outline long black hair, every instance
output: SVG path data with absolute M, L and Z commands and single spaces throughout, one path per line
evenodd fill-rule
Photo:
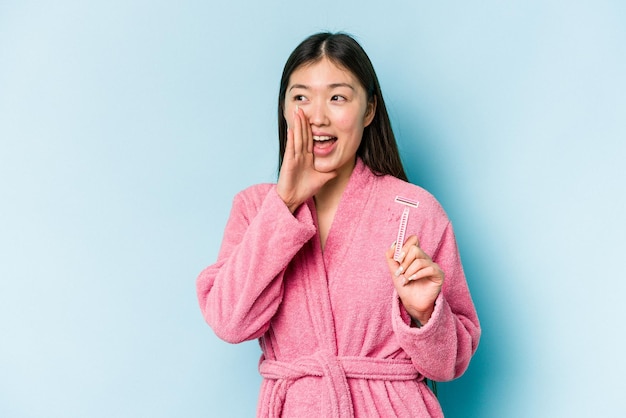
M 336 65 L 349 71 L 357 78 L 366 92 L 368 101 L 375 104 L 375 114 L 373 120 L 364 130 L 362 139 L 356 155 L 377 175 L 390 175 L 407 181 L 407 177 L 400 158 L 395 138 L 377 77 L 370 59 L 358 42 L 349 35 L 342 33 L 321 32 L 310 36 L 298 45 L 289 57 L 284 67 L 280 84 L 278 100 L 279 166 L 280 170 L 286 146 L 287 136 L 287 122 L 284 117 L 285 96 L 291 74 L 301 66 L 317 62 L 324 58 L 328 59 Z

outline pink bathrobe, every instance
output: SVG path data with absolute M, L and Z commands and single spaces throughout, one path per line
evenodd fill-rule
M 317 218 L 312 198 L 291 214 L 271 184 L 256 185 L 241 192 L 235 198 L 217 262 L 204 270 L 197 279 L 197 290 L 202 313 L 219 338 L 232 343 L 258 338 L 262 349 L 259 370 L 263 377 L 258 408 L 259 417 L 443 417 L 439 403 L 425 383 L 424 378 L 441 381 L 454 379 L 463 373 L 477 347 L 480 334 L 479 321 L 466 283 L 451 224 L 437 201 L 426 190 L 389 176 L 376 176 L 359 159 L 339 204 L 323 253 L 316 226 Z M 395 239 L 404 206 L 393 201 L 396 195 L 419 201 L 419 207 L 411 209 L 406 236 L 417 234 L 423 249 L 445 271 L 445 281 L 431 318 L 422 328 L 413 328 L 394 288 L 384 255 Z

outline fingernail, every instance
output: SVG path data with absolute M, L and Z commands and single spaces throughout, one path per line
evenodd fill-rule
M 415 273 L 414 275 L 410 276 L 407 280 L 407 282 L 413 281 L 416 280 L 417 276 Z
M 395 275 L 397 277 L 401 276 L 400 275 L 404 270 L 403 266 L 398 266 L 400 267 L 396 270 Z
M 299 111 L 299 105 L 296 105 L 295 111 L 296 115 Z
M 391 246 L 390 248 L 394 249 L 393 248 L 395 247 L 396 243 L 396 241 L 394 241 Z

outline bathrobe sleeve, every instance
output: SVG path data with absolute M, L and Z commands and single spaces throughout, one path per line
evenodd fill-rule
M 230 343 L 236 343 L 260 337 L 268 329 L 270 321 L 279 307 L 283 297 L 283 274 L 290 261 L 306 242 L 315 235 L 316 229 L 309 209 L 305 203 L 292 215 L 276 191 L 275 185 L 254 185 L 235 196 L 229 219 L 226 226 L 221 248 L 216 263 L 203 270 L 197 279 L 197 294 L 201 310 L 206 321 L 211 326 L 218 337 Z
M 392 308 L 392 324 L 401 346 L 408 354 L 417 370 L 427 378 L 437 381 L 447 381 L 458 377 L 464 373 L 472 356 L 476 350 L 481 333 L 478 319 L 465 278 L 451 224 L 447 222 L 432 258 L 441 267 L 445 274 L 444 286 L 435 303 L 435 309 L 429 321 L 421 328 L 410 327 L 410 318 L 395 291 Z

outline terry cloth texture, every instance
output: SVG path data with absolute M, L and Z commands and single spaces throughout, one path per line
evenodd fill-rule
M 278 195 L 274 184 L 255 185 L 241 192 L 235 197 L 217 262 L 203 270 L 197 280 L 197 291 L 201 310 L 206 320 L 220 338 L 232 343 L 258 338 L 262 351 L 259 370 L 263 377 L 257 413 L 261 417 L 443 417 L 439 403 L 425 383 L 424 378 L 440 381 L 453 380 L 465 371 L 477 347 L 480 335 L 479 321 L 465 279 L 452 227 L 445 213 L 435 198 L 423 189 L 390 176 L 376 176 L 359 159 L 339 204 L 323 252 L 317 231 L 315 206 L 312 198 L 291 214 Z M 406 235 L 416 234 L 421 247 L 445 271 L 445 281 L 431 318 L 422 328 L 411 327 L 409 317 L 394 289 L 384 254 L 395 239 L 404 206 L 393 201 L 396 195 L 419 201 L 419 208 L 411 208 Z

